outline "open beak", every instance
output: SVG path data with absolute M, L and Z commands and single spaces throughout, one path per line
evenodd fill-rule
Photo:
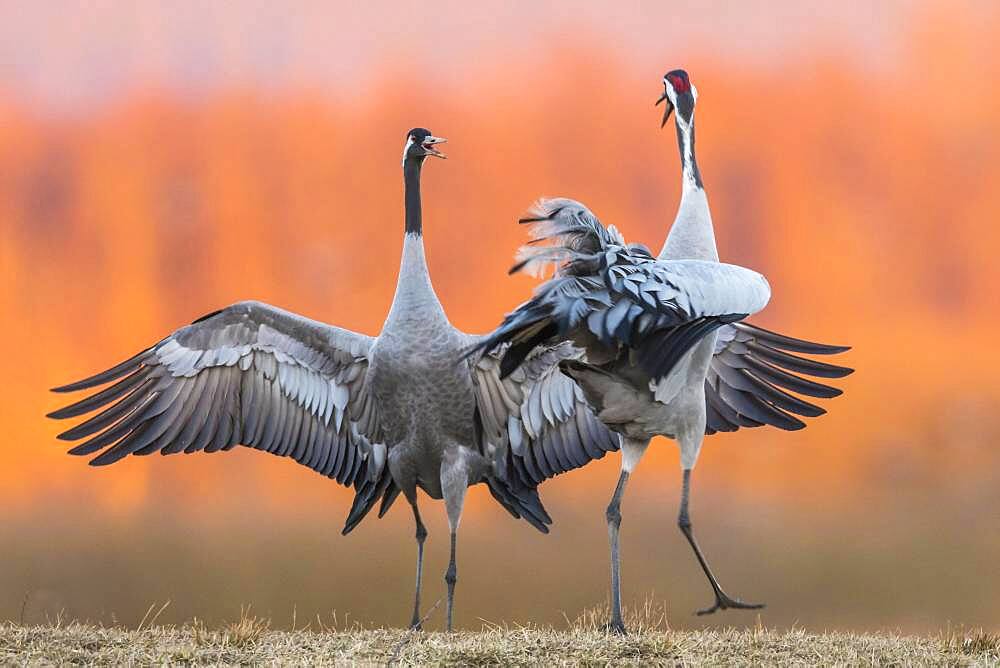
M 448 156 L 434 148 L 435 144 L 445 143 L 447 141 L 445 138 L 429 136 L 421 144 L 427 155 L 438 157 L 444 159 Z
M 674 107 L 668 97 L 666 90 L 664 92 L 656 102 L 654 106 L 658 106 L 661 102 L 665 102 L 664 114 L 661 123 L 661 128 L 665 126 L 672 112 Z

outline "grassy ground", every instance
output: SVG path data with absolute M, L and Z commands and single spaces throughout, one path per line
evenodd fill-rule
M 735 630 L 709 631 L 673 631 L 665 628 L 660 618 L 650 625 L 648 611 L 646 615 L 632 618 L 633 634 L 626 637 L 608 636 L 592 623 L 603 615 L 593 614 L 572 623 L 568 630 L 486 627 L 481 632 L 425 633 L 379 629 L 270 631 L 268 622 L 248 616 L 219 630 L 208 630 L 196 622 L 182 627 L 152 626 L 131 630 L 74 623 L 31 626 L 0 624 L 0 665 L 55 665 L 78 664 L 116 665 L 187 664 L 210 665 L 262 664 L 307 665 L 563 665 L 820 665 L 920 665 L 967 666 L 1000 664 L 1000 636 L 981 632 L 948 632 L 932 637 L 843 633 L 811 634 L 803 631 Z

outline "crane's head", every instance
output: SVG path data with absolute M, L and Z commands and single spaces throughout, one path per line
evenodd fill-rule
M 403 153 L 403 160 L 404 164 L 408 160 L 416 160 L 421 163 L 426 157 L 431 156 L 442 158 L 447 157 L 433 146 L 436 144 L 443 143 L 447 141 L 446 139 L 433 136 L 430 131 L 424 128 L 413 128 L 407 134 L 406 141 Z
M 697 90 L 690 80 L 686 71 L 678 69 L 668 72 L 663 78 L 664 92 L 655 104 L 665 103 L 665 108 L 661 123 L 661 128 L 666 124 L 672 112 L 676 109 L 678 115 L 678 119 L 686 125 L 691 122 L 697 97 Z

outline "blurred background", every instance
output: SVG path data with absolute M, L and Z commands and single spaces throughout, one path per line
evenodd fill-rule
M 237 300 L 255 298 L 365 333 L 377 334 L 394 291 L 403 220 L 399 157 L 406 129 L 423 125 L 448 138 L 449 161 L 430 164 L 424 177 L 425 231 L 434 284 L 455 325 L 484 332 L 530 292 L 532 280 L 504 274 L 525 232 L 513 222 L 538 195 L 577 196 L 633 240 L 660 247 L 680 196 L 674 131 L 659 131 L 661 76 L 683 66 L 699 88 L 698 151 L 723 257 L 767 274 L 775 297 L 756 323 L 804 338 L 855 346 L 842 362 L 858 368 L 825 416 L 797 434 L 761 429 L 709 437 L 694 477 L 692 514 L 702 543 L 729 593 L 768 604 L 759 619 L 776 627 L 929 631 L 960 624 L 1000 628 L 1000 352 L 996 342 L 1000 203 L 1000 10 L 995 2 L 702 2 L 399 2 L 122 2 L 0 1 L 0 390 L 0 618 L 37 623 L 56 616 L 136 625 L 150 606 L 170 601 L 159 622 L 227 621 L 246 604 L 281 628 L 320 619 L 398 625 L 408 622 L 415 548 L 406 504 L 340 537 L 352 493 L 292 462 L 250 451 L 128 460 L 100 470 L 66 454 L 45 414 L 61 402 L 46 389 L 107 367 L 200 315 Z M 470 629 L 484 623 L 562 623 L 607 599 L 606 506 L 617 475 L 617 454 L 542 487 L 556 526 L 549 537 L 513 520 L 481 489 L 473 489 L 460 536 L 457 624 Z M 675 524 L 680 474 L 674 445 L 657 442 L 632 479 L 623 524 L 624 592 L 630 605 L 655 595 L 675 627 L 755 624 L 754 612 L 693 617 L 712 595 Z M 423 502 L 429 533 L 425 605 L 443 595 L 448 533 L 440 503 Z

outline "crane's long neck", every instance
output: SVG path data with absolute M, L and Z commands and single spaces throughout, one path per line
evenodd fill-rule
M 682 194 L 677 214 L 660 254 L 660 259 L 698 259 L 719 261 L 711 216 L 695 154 L 695 141 L 694 112 L 693 107 L 686 121 L 679 108 L 675 115 L 675 119 L 682 170 Z
M 421 176 L 422 161 L 418 159 L 406 158 L 403 164 L 405 196 L 405 234 L 422 237 L 422 213 L 420 180 Z
M 447 321 L 443 308 L 433 288 L 426 262 L 422 231 L 422 213 L 420 183 L 422 160 L 406 158 L 403 165 L 405 193 L 405 230 L 402 254 L 395 295 L 386 325 L 394 324 L 404 326 L 436 319 Z

